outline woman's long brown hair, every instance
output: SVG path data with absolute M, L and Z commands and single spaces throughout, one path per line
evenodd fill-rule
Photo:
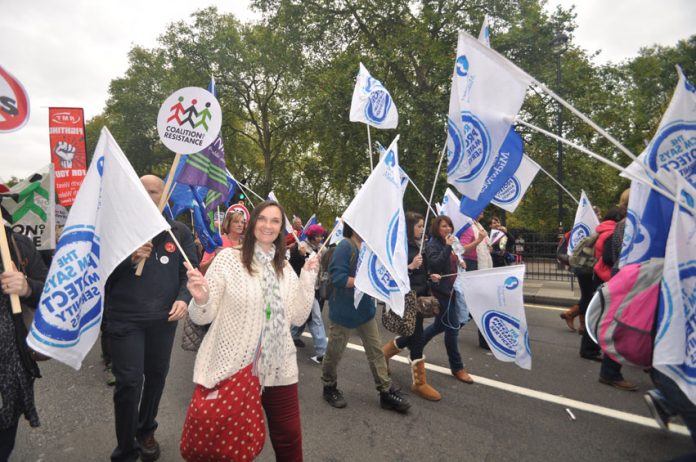
M 263 210 L 273 206 L 278 208 L 281 213 L 281 229 L 278 236 L 274 242 L 275 246 L 275 254 L 273 260 L 273 266 L 278 277 L 282 277 L 285 263 L 285 255 L 286 251 L 283 233 L 285 212 L 281 205 L 274 201 L 266 200 L 255 207 L 251 213 L 249 221 L 246 228 L 242 245 L 242 263 L 249 273 L 253 275 L 252 263 L 254 256 L 256 240 L 254 232 L 258 221 L 258 217 Z

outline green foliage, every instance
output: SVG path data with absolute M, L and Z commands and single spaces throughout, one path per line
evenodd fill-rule
M 113 79 L 105 112 L 88 123 L 87 137 L 92 149 L 102 125 L 107 125 L 139 173 L 167 174 L 173 155 L 159 141 L 155 127 L 157 111 L 167 95 L 182 86 L 206 86 L 211 74 L 215 76 L 224 117 L 222 132 L 229 171 L 264 197 L 272 188 L 291 214 L 306 218 L 314 212 L 325 225 L 341 214 L 369 172 L 366 126 L 347 121 L 355 77 L 360 61 L 389 89 L 399 109 L 399 130 L 371 130 L 372 141 L 387 146 L 398 132 L 401 165 L 425 194 L 429 194 L 445 140 L 445 125 L 458 28 L 476 35 L 485 14 L 491 15 L 492 47 L 566 99 L 638 155 L 654 131 L 676 84 L 675 63 L 682 63 L 688 76 L 696 77 L 696 35 L 671 47 L 645 47 L 637 58 L 620 64 L 595 65 L 590 54 L 573 43 L 575 12 L 559 7 L 549 15 L 541 0 L 407 1 L 333 0 L 255 0 L 251 5 L 264 15 L 260 23 L 244 24 L 212 7 L 196 12 L 187 20 L 171 24 L 160 38 L 158 47 L 149 50 L 136 46 L 130 51 L 130 65 L 124 76 Z M 571 148 L 564 147 L 563 183 L 577 198 L 583 188 L 594 204 L 606 211 L 628 184 L 616 171 Z M 544 231 L 557 230 L 557 186 L 541 172 L 519 208 L 508 220 L 511 226 Z M 561 110 L 564 137 L 624 166 L 631 160 L 566 109 Z M 524 120 L 555 133 L 559 104 L 533 86 L 520 113 Z M 558 154 L 555 141 L 521 126 L 517 127 L 525 140 L 525 152 L 551 174 L 556 175 Z M 567 51 L 560 56 L 562 80 L 556 81 L 557 56 L 549 44 L 560 30 L 570 37 Z M 405 195 L 405 208 L 425 212 L 425 204 L 411 187 Z M 564 196 L 563 223 L 567 229 L 573 219 L 576 205 Z M 444 169 L 440 170 L 434 198 L 438 202 L 447 186 Z M 488 214 L 501 214 L 500 210 L 490 206 Z

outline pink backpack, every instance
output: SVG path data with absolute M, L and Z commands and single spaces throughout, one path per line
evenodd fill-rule
M 644 262 L 624 266 L 617 274 L 599 288 L 591 301 L 586 314 L 588 333 L 599 345 L 604 353 L 619 363 L 641 367 L 650 367 L 652 362 L 653 343 L 652 332 L 657 311 L 664 259 L 654 258 Z

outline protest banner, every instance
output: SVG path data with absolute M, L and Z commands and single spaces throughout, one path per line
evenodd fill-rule
M 104 286 L 111 272 L 145 242 L 168 228 L 168 224 L 153 203 L 129 162 L 107 129 L 103 128 L 90 167 L 70 213 L 56 250 L 27 341 L 31 349 L 78 369 L 99 335 L 104 301 Z
M 17 184 L 9 190 L 17 196 L 5 198 L 2 206 L 10 213 L 12 220 L 12 230 L 17 233 L 26 236 L 32 240 L 37 250 L 49 250 L 55 248 L 55 194 L 53 185 L 52 164 L 48 164 L 42 169 Z
M 49 139 L 51 151 L 51 159 L 54 167 L 55 185 L 58 202 L 65 207 L 72 205 L 86 173 L 86 151 L 84 117 L 83 108 L 49 108 Z
M 30 114 L 30 108 L 28 95 L 22 84 L 0 65 L 0 133 L 8 133 L 22 128 L 28 121 Z

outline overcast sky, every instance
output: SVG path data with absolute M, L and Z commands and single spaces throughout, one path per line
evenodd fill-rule
M 12 176 L 25 177 L 50 161 L 50 149 L 48 141 L 48 107 L 84 107 L 86 120 L 101 112 L 107 99 L 109 82 L 127 70 L 127 53 L 134 44 L 155 47 L 157 38 L 171 22 L 187 18 L 193 11 L 215 4 L 221 12 L 233 13 L 243 20 L 253 19 L 254 15 L 248 11 L 248 0 L 27 0 L 19 1 L 1 0 L 3 38 L 0 42 L 0 64 L 22 82 L 30 96 L 31 114 L 29 122 L 20 130 L 7 134 L 0 134 L 0 179 L 8 179 Z M 589 51 L 601 50 L 598 62 L 619 61 L 635 56 L 641 47 L 657 44 L 671 46 L 695 33 L 696 0 L 550 0 L 547 7 L 553 10 L 558 3 L 566 7 L 576 3 L 578 28 L 575 32 L 575 42 Z

